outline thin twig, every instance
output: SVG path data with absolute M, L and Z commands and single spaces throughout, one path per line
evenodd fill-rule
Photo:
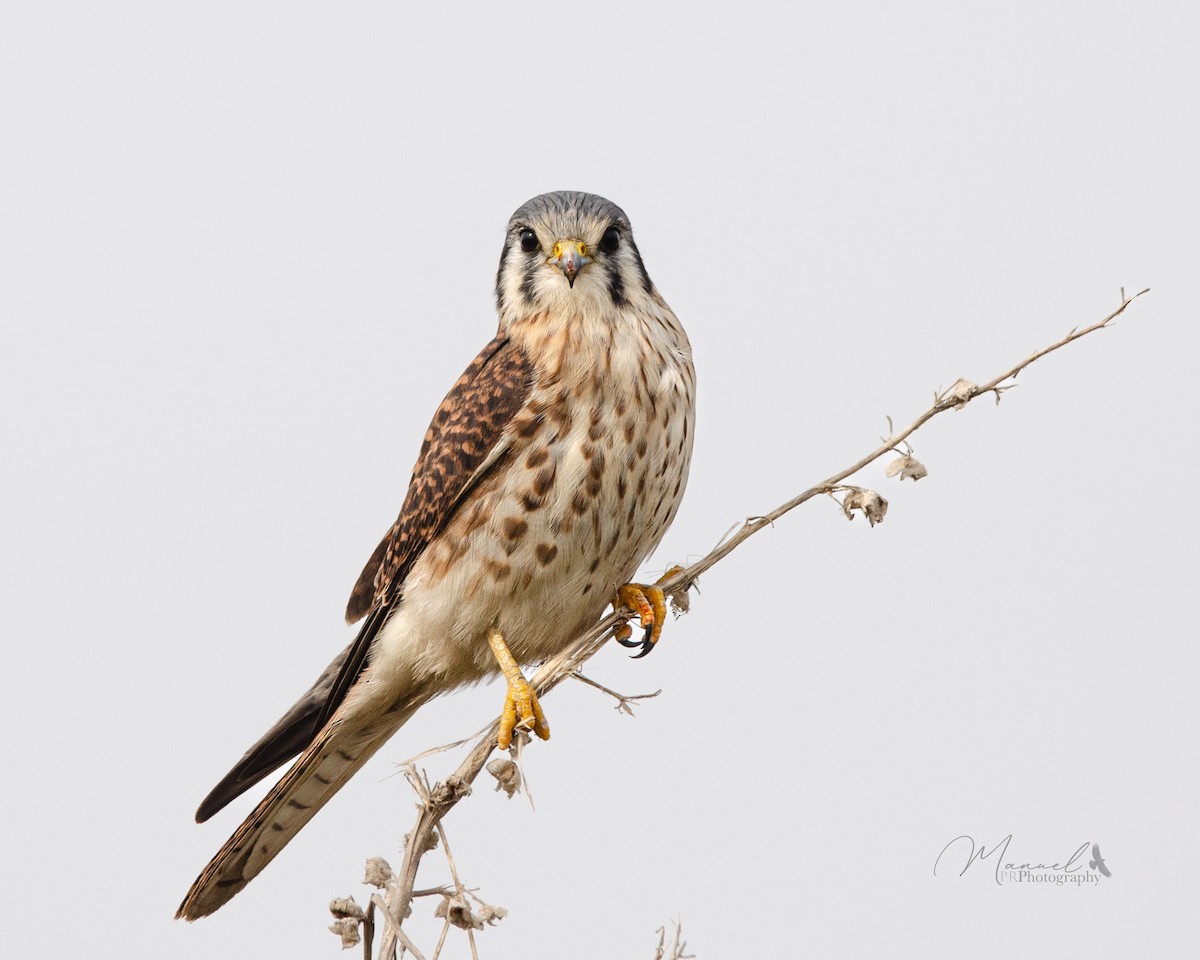
M 363 938 L 364 960 L 372 960 L 372 950 L 374 938 L 374 920 L 375 904 L 373 899 L 368 901 L 363 927 Z
M 532 811 L 536 813 L 536 806 L 527 772 L 523 762 L 523 755 L 526 747 L 531 741 L 531 736 L 524 730 L 516 732 L 510 753 L 516 766 L 522 789 Z
M 432 956 L 432 960 L 438 960 L 443 946 L 445 943 L 447 935 L 451 925 L 448 915 L 443 924 L 434 952 Z
M 662 693 L 662 689 L 647 694 L 626 696 L 596 682 L 577 670 L 571 674 L 572 677 L 605 693 L 616 699 L 618 703 L 615 709 L 630 716 L 635 716 L 630 704 L 638 701 L 657 697 Z
M 694 956 L 683 952 L 687 947 L 686 941 L 681 941 L 682 927 L 680 920 L 671 921 L 674 928 L 669 956 L 666 952 L 667 947 L 666 940 L 666 923 L 658 929 L 659 937 L 653 960 L 691 960 Z
M 437 754 L 447 752 L 473 741 L 489 728 L 485 726 L 473 733 L 459 740 L 427 749 L 397 764 L 397 773 L 402 773 L 405 768 L 411 767 L 421 760 Z
M 443 851 L 446 857 L 457 894 L 462 902 L 466 904 L 466 891 L 457 872 L 455 861 L 449 847 L 448 839 L 440 820 L 436 825 L 436 830 L 441 842 Z M 473 960 L 479 960 L 472 928 L 467 925 L 466 930 Z M 449 919 L 449 910 L 446 915 Z
M 439 895 L 444 896 L 448 895 L 452 891 L 447 887 L 441 884 L 440 886 L 418 890 L 414 890 L 411 895 L 414 899 L 420 897 Z
M 813 497 L 826 492 L 881 457 L 889 453 L 932 418 L 949 410 L 960 408 L 979 395 L 996 391 L 1005 381 L 1013 378 L 1035 361 L 1095 331 L 1106 328 L 1136 299 L 1146 293 L 1147 289 L 1131 297 L 1124 297 L 1119 307 L 1102 320 L 1085 328 L 1073 330 L 1059 341 L 1036 352 L 981 386 L 972 385 L 960 395 L 948 397 L 945 392 L 939 393 L 930 407 L 901 432 L 885 439 L 882 445 L 855 463 L 781 505 L 769 513 L 746 521 L 739 530 L 699 561 L 677 574 L 662 585 L 665 592 L 681 589 L 693 579 L 709 569 L 757 532 Z
M 981 386 L 960 381 L 948 390 L 936 393 L 932 405 L 903 430 L 884 439 L 882 444 L 864 457 L 765 514 L 748 518 L 733 533 L 725 535 L 711 552 L 660 584 L 667 595 L 684 593 L 700 575 L 722 560 L 749 538 L 810 499 L 837 490 L 843 481 L 885 455 L 899 450 L 902 443 L 935 416 L 962 407 L 977 397 L 991 392 L 997 397 L 1012 384 L 1004 385 L 1031 364 L 1074 341 L 1109 326 L 1133 301 L 1148 292 L 1148 288 L 1128 298 L 1122 289 L 1122 304 L 1104 319 L 1081 329 L 1075 328 L 1059 341 L 1035 352 Z M 417 821 L 409 836 L 397 881 L 388 894 L 386 915 L 393 924 L 395 917 L 408 912 L 419 862 L 442 818 L 471 791 L 471 786 L 496 747 L 499 719 L 489 726 L 452 775 L 428 789 L 417 789 L 421 800 Z M 620 609 L 610 613 L 561 652 L 545 661 L 530 682 L 540 699 L 573 674 L 608 641 L 616 627 L 630 618 L 635 611 Z
M 380 913 L 386 918 L 388 930 L 394 941 L 398 940 L 417 960 L 425 960 L 423 954 L 401 929 L 399 922 L 386 905 L 378 893 L 371 895 L 371 900 L 377 904 Z M 391 956 L 381 950 L 380 957 Z M 393 944 L 392 951 L 393 955 L 395 948 Z

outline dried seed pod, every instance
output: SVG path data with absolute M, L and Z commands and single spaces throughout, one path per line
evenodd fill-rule
M 486 767 L 487 772 L 497 780 L 496 791 L 504 790 L 510 799 L 516 793 L 520 791 L 522 781 L 519 769 L 515 763 L 509 759 L 497 758 L 489 762 Z
M 872 527 L 878 523 L 882 522 L 886 514 L 888 506 L 887 501 L 874 491 L 865 489 L 856 489 L 847 493 L 842 505 L 844 513 L 848 520 L 854 520 L 853 512 L 857 510 L 862 512 Z
M 904 455 L 888 463 L 885 472 L 888 477 L 893 477 L 899 475 L 900 480 L 909 479 L 916 481 L 927 476 L 927 470 L 923 464 L 910 455 Z
M 395 878 L 395 874 L 386 860 L 381 857 L 371 857 L 366 861 L 364 878 L 363 883 L 382 889 L 386 888 Z
M 353 898 L 354 897 L 333 899 L 330 903 L 329 908 L 334 917 L 339 919 L 348 918 L 356 922 L 364 919 L 365 915 L 362 909 Z
M 360 942 L 359 925 L 358 921 L 348 918 L 336 920 L 328 929 L 339 937 L 342 943 L 342 949 L 349 949 L 357 946 Z

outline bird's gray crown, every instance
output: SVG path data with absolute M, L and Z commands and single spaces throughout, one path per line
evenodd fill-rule
M 514 212 L 509 223 L 510 228 L 520 223 L 536 220 L 558 223 L 569 220 L 591 219 L 612 221 L 628 230 L 630 222 L 623 210 L 611 201 L 596 195 L 578 191 L 556 191 L 537 196 L 524 203 Z

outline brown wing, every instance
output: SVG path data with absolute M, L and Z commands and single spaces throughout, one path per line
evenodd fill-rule
M 439 407 L 427 431 L 400 516 L 372 556 L 353 591 L 346 617 L 351 623 L 370 613 L 352 644 L 335 658 L 305 695 L 267 732 L 211 792 L 197 811 L 197 821 L 203 821 L 310 744 L 329 720 L 363 670 L 372 643 L 399 597 L 408 570 L 474 484 L 503 454 L 503 429 L 528 398 L 531 386 L 531 366 L 518 348 L 499 337 L 487 345 L 464 372 Z
M 352 592 L 346 612 L 347 623 L 355 623 L 381 602 L 394 603 L 393 589 L 399 590 L 411 565 L 451 515 L 466 493 L 503 452 L 500 445 L 504 428 L 526 401 L 531 389 L 531 365 L 520 349 L 506 339 L 496 338 L 483 349 L 451 389 L 436 412 L 426 433 L 400 515 L 373 553 Z
M 370 558 L 351 594 L 345 618 L 351 623 L 370 613 L 342 666 L 324 706 L 316 718 L 313 735 L 328 721 L 364 668 L 373 639 L 400 596 L 409 569 L 471 489 L 500 458 L 505 449 L 504 428 L 525 403 L 532 389 L 532 366 L 520 349 L 506 338 L 496 338 L 483 349 L 451 389 L 436 412 L 426 434 L 399 517 Z

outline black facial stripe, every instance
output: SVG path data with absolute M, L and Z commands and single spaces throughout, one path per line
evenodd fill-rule
M 534 302 L 534 294 L 535 276 L 533 268 L 528 268 L 522 280 L 521 287 L 522 296 L 527 306 L 532 306 Z
M 623 307 L 627 302 L 624 287 L 624 283 L 619 264 L 610 259 L 606 264 L 606 273 L 609 292 L 613 302 L 618 307 Z

